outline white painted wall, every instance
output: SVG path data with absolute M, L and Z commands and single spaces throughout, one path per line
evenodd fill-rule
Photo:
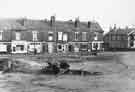
M 0 52 L 7 52 L 7 45 L 3 44 L 0 44 Z

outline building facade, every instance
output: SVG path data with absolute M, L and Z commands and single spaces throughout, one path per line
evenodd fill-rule
M 135 47 L 135 38 L 134 40 L 135 36 L 134 34 L 135 30 L 132 28 L 123 28 L 125 29 L 117 28 L 119 29 L 114 28 L 113 29 L 109 29 L 111 30 L 106 34 L 104 36 L 104 46 L 105 50 L 127 50 L 134 49 Z
M 2 52 L 16 54 L 20 53 L 35 54 L 50 53 L 48 54 L 59 53 L 65 54 L 70 53 L 74 53 L 91 52 L 95 50 L 100 51 L 104 50 L 103 49 L 103 31 L 99 24 L 96 22 L 90 22 L 92 21 L 84 22 L 80 22 L 79 18 L 74 21 L 57 21 L 55 20 L 55 16 L 52 16 L 50 20 L 34 20 L 24 19 L 10 20 L 7 22 L 10 27 L 3 27 L 3 26 L 5 23 L 2 25 L 0 25 L 1 32 L 0 30 L 0 52 Z

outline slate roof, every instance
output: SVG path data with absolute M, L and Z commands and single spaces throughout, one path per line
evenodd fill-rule
M 50 23 L 50 22 L 46 20 L 47 21 L 43 20 L 45 21 L 41 20 L 37 20 L 25 19 L 24 21 L 24 25 L 22 25 L 17 21 L 20 19 L 3 19 L 1 20 L 0 21 L 0 29 L 9 30 L 20 30 L 18 29 L 23 30 L 31 30 L 46 31 L 50 30 L 61 31 L 94 31 L 103 32 L 103 31 L 100 25 L 96 22 L 91 22 L 91 26 L 89 29 L 87 26 L 87 22 L 81 22 L 79 23 L 79 27 L 77 28 L 74 27 L 74 21 L 57 21 L 57 19 L 55 23 L 51 28 Z
M 14 30 L 12 29 L 17 30 L 25 30 L 25 27 L 23 26 L 19 23 L 17 23 L 15 19 L 1 19 L 0 22 L 0 30 Z
M 53 25 L 53 26 L 50 25 L 50 21 L 44 20 L 39 20 L 25 19 L 21 20 L 23 19 L 3 19 L 1 20 L 0 21 L 0 30 L 4 30 L 3 37 L 4 37 L 3 40 L 6 41 L 15 40 L 15 31 L 21 31 L 21 39 L 23 40 L 28 39 L 26 40 L 31 41 L 32 39 L 32 32 L 31 34 L 32 30 L 40 31 L 39 32 L 38 37 L 39 41 L 45 40 L 49 39 L 47 37 L 48 34 L 46 33 L 49 31 L 62 31 L 69 32 L 70 36 L 69 34 L 69 39 L 75 38 L 74 37 L 74 31 L 83 31 L 90 32 L 87 34 L 91 36 L 88 37 L 89 40 L 93 40 L 94 34 L 94 32 L 98 32 L 103 33 L 103 31 L 99 24 L 96 22 L 91 22 L 91 26 L 92 27 L 88 28 L 87 22 L 79 22 L 79 24 L 77 28 L 75 28 L 74 23 L 74 21 L 56 21 Z M 80 38 L 81 40 L 81 35 Z
M 107 34 L 127 34 L 131 32 L 132 31 L 134 30 L 131 28 L 117 28 L 119 29 L 114 29 L 110 30 Z

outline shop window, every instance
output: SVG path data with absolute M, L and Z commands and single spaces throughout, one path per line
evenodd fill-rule
M 24 45 L 16 45 L 16 48 L 19 50 L 23 51 L 24 49 Z

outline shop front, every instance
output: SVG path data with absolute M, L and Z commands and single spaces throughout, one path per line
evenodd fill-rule
M 28 53 L 34 54 L 38 54 L 42 53 L 42 43 L 40 42 L 29 42 L 28 47 Z
M 28 46 L 27 41 L 12 41 L 11 46 L 12 52 L 11 53 L 15 54 L 19 53 L 22 54 L 26 54 L 28 50 Z
M 0 42 L 0 54 L 9 54 L 11 51 L 11 42 Z
M 103 50 L 103 41 L 93 41 L 92 44 L 92 50 L 96 50 L 99 51 Z

